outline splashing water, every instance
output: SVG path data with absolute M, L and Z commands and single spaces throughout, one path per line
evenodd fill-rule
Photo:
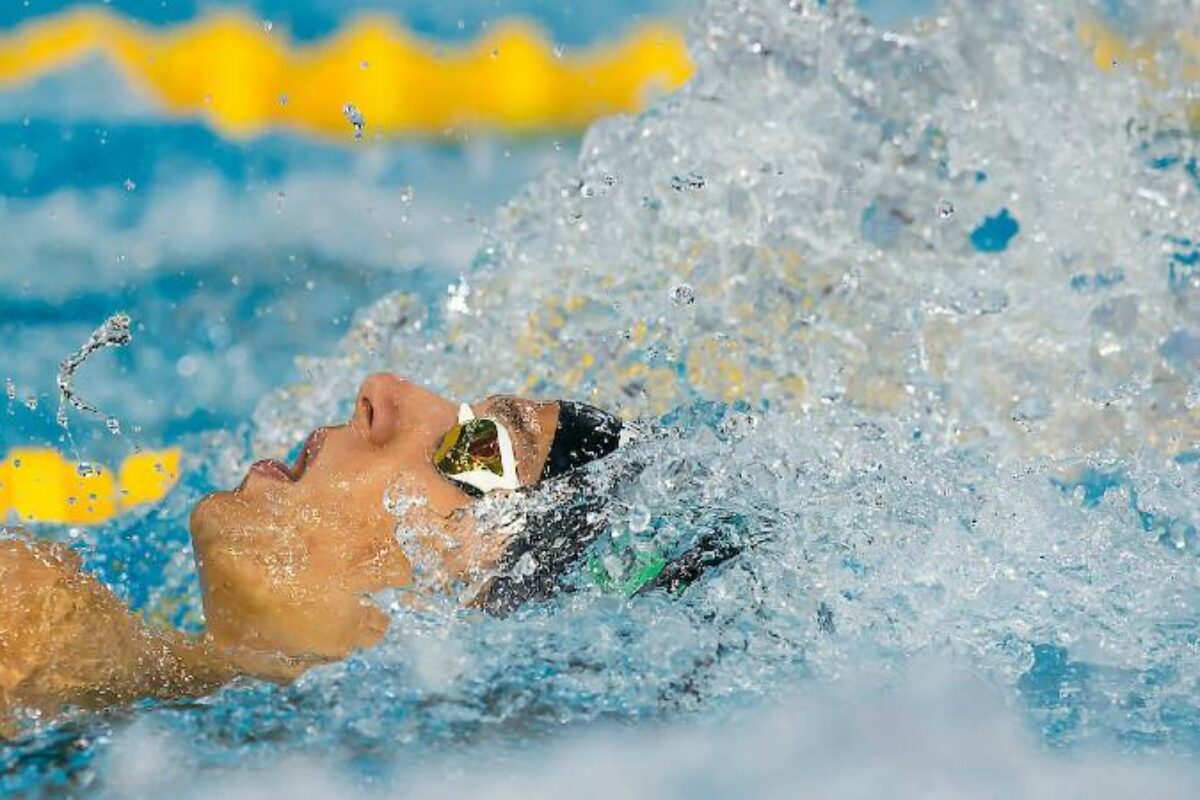
M 354 103 L 347 102 L 343 108 L 343 113 L 347 120 L 352 126 L 354 130 L 354 137 L 356 141 L 362 141 L 365 127 L 365 119 L 360 111 Z
M 1197 284 L 1169 277 L 1171 255 L 1199 221 L 1196 188 L 1179 168 L 1155 167 L 1170 153 L 1186 159 L 1193 148 L 1136 75 L 1098 72 L 1074 25 L 1090 8 L 948 2 L 939 17 L 905 34 L 874 29 L 847 4 L 764 2 L 713 3 L 692 27 L 698 79 L 645 115 L 594 125 L 575 171 L 550 173 L 503 210 L 470 280 L 472 315 L 455 314 L 456 295 L 432 313 L 419 299 L 395 294 L 363 313 L 338 357 L 305 361 L 312 380 L 260 404 L 258 446 L 276 449 L 336 411 L 356 379 L 371 369 L 396 369 L 461 399 L 498 391 L 584 398 L 632 416 L 658 415 L 682 433 L 655 442 L 652 465 L 620 499 L 653 512 L 645 537 L 669 546 L 708 526 L 737 524 L 765 543 L 679 602 L 614 607 L 586 592 L 559 602 L 558 616 L 473 626 L 462 634 L 473 654 L 458 702 L 471 709 L 537 663 L 556 665 L 501 717 L 563 721 L 717 706 L 764 696 L 799 679 L 835 680 L 850 660 L 885 675 L 920 652 L 962 662 L 1019 698 L 1054 743 L 1098 738 L 1133 746 L 1191 747 L 1194 715 L 1198 674 L 1189 632 L 1199 623 L 1194 530 L 1200 522 L 1200 480 L 1188 454 L 1200 439 L 1199 419 L 1183 406 L 1195 373 Z M 463 709 L 456 731 L 491 724 Z
M 600 590 L 580 570 L 578 590 L 504 620 L 485 619 L 449 601 L 416 610 L 396 603 L 388 643 L 284 688 L 239 684 L 201 708 L 161 709 L 152 718 L 188 749 L 174 760 L 180 771 L 273 758 L 295 750 L 348 752 L 356 770 L 407 778 L 406 767 L 452 753 L 460 763 L 510 748 L 528 749 L 593 723 L 663 722 L 675 728 L 610 770 L 693 785 L 671 759 L 683 730 L 699 722 L 720 743 L 720 720 L 796 691 L 821 698 L 814 729 L 754 715 L 714 763 L 798 738 L 867 767 L 903 757 L 842 720 L 839 690 L 871 709 L 875 692 L 933 664 L 964 670 L 987 689 L 953 693 L 972 725 L 939 727 L 935 710 L 949 707 L 938 690 L 904 701 L 904 741 L 919 733 L 936 754 L 969 739 L 985 754 L 962 776 L 967 794 L 991 787 L 1002 755 L 1042 787 L 1063 784 L 1072 766 L 988 736 L 1017 718 L 1052 746 L 1103 746 L 1134 753 L 1200 753 L 1198 527 L 1200 523 L 1200 418 L 1188 406 L 1200 358 L 1200 276 L 1192 272 L 1200 212 L 1193 139 L 1180 119 L 1181 87 L 1144 83 L 1132 70 L 1098 71 L 1077 33 L 1090 5 L 947 1 L 938 17 L 901 34 L 869 26 L 846 2 L 712 2 L 691 26 L 697 79 L 644 114 L 594 125 L 574 169 L 549 173 L 501 211 L 471 273 L 445 296 L 391 295 L 362 313 L 336 355 L 302 362 L 307 381 L 264 400 L 255 417 L 254 452 L 283 452 L 313 426 L 336 418 L 366 372 L 393 368 L 463 401 L 500 391 L 584 399 L 640 419 L 646 434 L 596 468 L 643 467 L 614 491 L 611 541 L 632 549 L 674 550 L 717 528 L 740 536 L 749 550 L 681 595 L 627 598 Z M 820 788 L 820 772 L 781 752 L 775 786 Z M 1182 24 L 1177 6 L 1163 1 L 1129 10 L 1151 32 Z M 546 758 L 563 769 L 601 762 L 545 746 Z M 224 451 L 212 457 L 214 481 L 235 472 Z M 1174 788 L 1198 785 L 1189 770 Z
M 76 372 L 92 354 L 104 348 L 126 346 L 132 339 L 130 327 L 131 321 L 128 315 L 119 313 L 110 317 L 94 330 L 86 342 L 73 354 L 61 362 L 57 375 L 57 382 L 60 398 L 59 409 L 57 415 L 59 425 L 65 428 L 67 424 L 67 413 L 66 408 L 68 404 L 80 411 L 104 418 L 111 433 L 117 435 L 120 431 L 119 422 L 115 417 L 105 414 L 84 400 L 75 393 L 72 384 Z

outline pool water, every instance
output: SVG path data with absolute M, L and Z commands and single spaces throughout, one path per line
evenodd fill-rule
M 172 351 L 149 331 L 114 358 L 125 374 L 94 379 L 93 396 L 187 446 L 185 477 L 162 506 L 72 535 L 89 549 L 88 564 L 151 616 L 195 629 L 201 616 L 183 520 L 199 494 L 234 480 L 252 455 L 284 454 L 313 426 L 346 413 L 356 381 L 373 369 L 397 369 L 457 398 L 508 391 L 580 398 L 616 409 L 649 433 L 599 469 L 637 458 L 650 465 L 618 494 L 614 536 L 666 549 L 715 526 L 736 526 L 753 546 L 679 597 L 620 598 L 587 588 L 499 621 L 443 603 L 417 612 L 395 604 L 387 643 L 282 687 L 242 681 L 205 700 L 83 716 L 38 730 L 0 752 L 0 788 L 119 796 L 584 796 L 1194 796 L 1200 783 L 1200 590 L 1196 533 L 1200 518 L 1200 354 L 1194 244 L 1200 199 L 1181 65 L 1189 63 L 1178 4 L 945 3 L 918 24 L 864 21 L 848 3 L 742 0 L 697 8 L 688 25 L 697 77 L 640 115 L 601 120 L 580 141 L 577 158 L 525 145 L 496 160 L 536 162 L 539 175 L 496 211 L 478 210 L 478 244 L 411 271 L 346 269 L 347 252 L 384 252 L 343 235 L 347 217 L 311 231 L 295 280 L 332 282 L 323 300 L 233 266 L 205 292 L 152 269 L 133 313 L 187 321 L 199 339 Z M 276 314 L 323 315 L 315 354 L 279 368 L 253 347 L 230 357 L 259 307 Z M 1163 56 L 1155 81 L 1133 62 L 1096 60 L 1092 24 L 1153 39 Z M 386 167 L 357 182 L 335 163 L 312 191 L 400 203 Z M 232 375 L 234 391 L 217 396 L 162 390 L 169 372 Z M 300 352 L 312 328 L 282 327 L 262 340 L 268 355 Z M 43 340 L 23 324 L 13 333 L 35 353 Z M 102 316 L 122 294 L 86 301 Z M 132 361 L 149 357 L 164 365 L 158 374 Z M 247 258 L 287 259 L 247 246 Z M 206 316 L 204 302 L 239 311 Z M 183 311 L 154 309 L 161 295 Z M 469 169 L 457 156 L 438 169 Z

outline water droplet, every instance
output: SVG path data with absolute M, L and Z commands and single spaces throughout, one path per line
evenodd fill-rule
M 406 203 L 410 202 L 413 198 L 414 193 L 412 185 L 407 185 L 401 190 L 400 197 L 401 202 Z
M 499 49 L 494 47 L 491 51 L 491 57 L 494 58 L 498 58 L 499 54 Z
M 370 68 L 370 62 L 366 60 L 364 60 L 360 62 L 360 68 L 365 70 Z
M 273 29 L 273 22 L 270 20 L 263 20 L 262 25 L 263 30 L 267 33 L 271 33 Z
M 285 92 L 279 95 L 278 101 L 281 107 L 287 105 L 289 98 Z
M 948 200 L 942 197 L 937 204 L 936 209 L 938 217 L 944 220 L 947 220 L 953 217 L 955 213 L 955 206 Z
M 694 288 L 690 284 L 682 283 L 671 288 L 670 293 L 670 300 L 677 306 L 683 307 L 692 305 L 696 299 L 696 293 Z
M 675 191 L 680 192 L 687 190 L 696 190 L 703 189 L 706 184 L 705 178 L 697 172 L 693 171 L 684 176 L 680 176 L 676 175 L 671 178 L 671 186 Z
M 11 461 L 13 468 L 19 468 L 22 466 L 22 462 L 20 458 L 15 458 Z
M 68 403 L 78 410 L 100 416 L 105 416 L 95 407 L 91 405 L 75 394 L 72 384 L 75 373 L 93 353 L 103 348 L 127 345 L 132 339 L 130 328 L 131 320 L 129 316 L 123 313 L 116 313 L 94 330 L 88 340 L 74 353 L 60 363 L 56 380 L 60 396 L 59 408 L 57 418 L 59 425 L 65 428 L 67 424 L 67 414 L 66 407 Z
M 565 49 L 564 45 L 560 44 L 556 44 L 553 49 L 554 56 L 559 59 L 563 58 L 565 53 Z
M 638 533 L 645 531 L 649 527 L 651 520 L 651 515 L 648 509 L 643 506 L 638 505 L 631 508 L 628 518 L 628 527 L 631 532 Z
M 383 505 L 386 511 L 398 519 L 405 517 L 411 511 L 425 506 L 427 502 L 425 498 L 408 494 L 401 485 L 393 485 L 386 489 L 383 496 Z
M 126 178 L 123 184 L 124 189 L 128 192 L 133 192 L 137 188 L 137 184 L 130 178 Z
M 1200 407 L 1200 383 L 1194 383 L 1188 387 L 1185 398 L 1185 406 L 1190 410 L 1194 410 Z
M 12 378 L 6 378 L 5 383 L 5 390 L 7 398 L 10 402 L 16 399 L 16 387 Z
M 530 552 L 525 552 L 518 560 L 512 570 L 512 575 L 519 579 L 525 579 L 534 575 L 538 567 L 538 562 L 535 556 Z
M 468 299 L 471 294 L 471 288 L 464 276 L 460 276 L 459 281 L 455 284 L 450 285 L 447 289 L 447 293 L 449 297 L 447 304 L 448 311 L 452 313 L 467 314 L 472 313 L 468 303 Z
M 365 124 L 365 119 L 353 102 L 347 102 L 343 108 L 343 113 L 346 118 L 354 128 L 354 136 L 356 141 L 362 141 Z
M 199 371 L 201 364 L 199 358 L 190 354 L 186 354 L 178 359 L 175 366 L 177 374 L 182 378 L 189 378 L 195 375 Z
M 456 22 L 456 26 L 458 30 L 465 30 L 466 25 L 466 21 L 462 18 L 458 18 Z
M 25 405 L 29 410 L 34 411 L 38 408 L 38 399 L 36 395 L 29 395 L 25 401 Z
M 120 421 L 115 417 L 111 416 L 106 419 L 105 423 L 108 430 L 112 435 L 117 436 L 121 435 Z

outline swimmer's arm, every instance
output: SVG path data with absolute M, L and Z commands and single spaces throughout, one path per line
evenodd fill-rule
M 232 677 L 232 671 L 208 649 L 176 632 L 162 631 L 147 625 L 98 580 L 80 571 L 78 558 L 64 546 L 0 539 L 0 737 L 13 730 L 13 715 L 18 709 L 52 716 L 65 707 L 99 708 L 146 698 L 194 696 L 209 692 Z

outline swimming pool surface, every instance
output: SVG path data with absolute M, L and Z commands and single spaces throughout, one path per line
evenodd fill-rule
M 652 465 L 621 492 L 615 535 L 643 547 L 671 546 L 718 524 L 743 529 L 755 547 L 681 596 L 622 599 L 586 589 L 499 621 L 444 605 L 416 611 L 395 606 L 387 643 L 283 687 L 241 681 L 206 699 L 75 716 L 0 747 L 0 795 L 296 797 L 1196 796 L 1200 745 L 1200 472 L 1199 191 L 1187 69 L 1195 17 L 1174 3 L 872 5 L 870 22 L 842 3 L 751 1 L 690 7 L 546 4 L 387 5 L 414 30 L 452 41 L 499 14 L 527 13 L 574 47 L 618 32 L 636 16 L 684 14 L 696 77 L 640 114 L 599 120 L 585 134 L 354 146 L 283 133 L 234 142 L 198 121 L 165 121 L 102 69 L 75 69 L 0 97 L 0 232 L 9 266 L 0 270 L 0 372 L 17 387 L 0 428 L 0 448 L 47 444 L 110 464 L 139 447 L 182 447 L 181 481 L 165 500 L 93 527 L 39 529 L 79 545 L 88 566 L 152 619 L 197 630 L 201 612 L 186 531 L 187 510 L 202 493 L 234 482 L 252 456 L 286 454 L 312 426 L 345 414 L 356 382 L 374 368 L 402 371 L 455 398 L 510 391 L 595 401 L 659 433 L 639 445 Z M 79 391 L 123 422 L 120 437 L 85 416 L 72 417 L 71 442 L 59 440 L 54 368 L 116 310 L 133 316 L 134 341 L 93 358 L 79 373 Z M 313 40 L 345 18 L 341 3 L 256 5 Z M 111 4 L 119 13 L 165 23 L 192 18 L 198 4 Z M 5 8 L 0 26 L 27 18 Z

